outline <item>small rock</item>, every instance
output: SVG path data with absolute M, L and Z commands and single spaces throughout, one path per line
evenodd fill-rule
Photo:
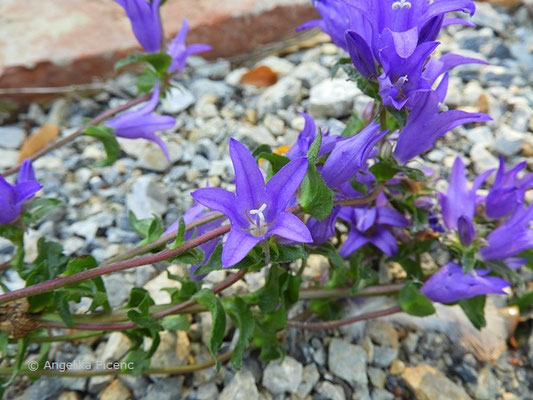
M 398 347 L 398 334 L 395 328 L 390 322 L 378 320 L 371 320 L 366 327 L 366 333 L 371 339 L 375 344 L 385 346 L 396 348 Z
M 136 216 L 139 219 L 151 218 L 152 214 L 161 215 L 165 213 L 167 209 L 168 199 L 166 194 L 155 180 L 155 176 L 141 176 L 133 183 L 131 192 L 126 196 L 126 205 Z
M 4 148 L 15 149 L 20 148 L 25 137 L 25 132 L 22 128 L 12 125 L 14 126 L 6 126 L 0 127 L 0 146 Z
M 278 136 L 282 135 L 285 131 L 285 125 L 283 120 L 276 116 L 272 114 L 267 114 L 264 119 L 263 122 L 264 125 L 273 135 Z
M 272 134 L 269 130 L 262 126 L 255 126 L 247 124 L 241 124 L 237 130 L 236 135 L 237 139 L 245 141 L 252 148 L 261 144 L 266 144 L 272 146 L 276 146 L 276 140 Z
M 302 94 L 301 92 L 302 86 L 301 82 L 297 79 L 293 77 L 284 77 L 274 85 L 265 90 L 263 94 L 261 94 L 258 100 L 257 107 L 258 110 L 261 115 L 268 113 L 273 113 L 281 109 L 285 109 L 292 104 L 297 103 L 300 101 Z
M 303 368 L 301 364 L 293 358 L 287 355 L 282 361 L 270 361 L 264 371 L 262 383 L 271 393 L 275 395 L 282 394 L 286 392 L 292 393 L 296 393 L 302 380 Z
M 482 368 L 478 375 L 477 384 L 471 393 L 472 393 L 476 400 L 491 400 L 496 399 L 499 395 L 500 384 L 497 378 L 493 372 L 490 365 L 486 365 L 486 366 Z
M 384 371 L 378 368 L 370 367 L 367 371 L 369 379 L 373 386 L 377 388 L 384 388 L 386 379 L 386 375 Z
M 324 381 L 319 384 L 316 389 L 317 393 L 321 395 L 324 400 L 346 400 L 344 389 L 339 385 L 335 385 L 328 381 Z
M 398 360 L 394 360 L 391 364 L 389 371 L 391 375 L 397 375 L 401 373 L 402 373 L 405 368 L 405 365 L 403 361 L 396 359 Z
M 353 345 L 345 340 L 335 338 L 330 342 L 329 349 L 328 365 L 330 371 L 337 376 L 345 380 L 349 383 L 354 385 L 359 384 L 366 384 L 368 380 L 366 372 L 366 367 L 367 355 L 361 346 Z
M 220 59 L 213 62 L 203 64 L 197 67 L 195 70 L 196 75 L 204 78 L 208 78 L 216 80 L 223 79 L 230 73 L 231 69 L 231 64 L 229 60 L 225 59 Z
M 300 384 L 296 394 L 303 399 L 310 393 L 318 381 L 320 377 L 316 364 L 312 363 L 313 364 L 306 365 L 303 369 L 302 377 L 302 381 Z
M 19 152 L 18 150 L 4 149 L 0 149 L 0 170 L 6 169 L 11 167 L 17 164 L 18 162 Z
M 16 397 L 16 400 L 42 400 L 55 399 L 59 394 L 62 388 L 61 380 L 58 378 L 48 378 L 46 379 L 41 379 L 34 383 L 25 390 L 20 396 Z
M 447 400 L 451 399 L 458 400 L 469 400 L 471 399 L 463 388 L 454 383 L 441 372 L 428 365 L 422 364 L 415 367 L 409 367 L 405 369 L 401 375 L 408 387 L 414 392 L 417 399 L 424 400 Z
M 329 77 L 329 73 L 327 69 L 318 63 L 314 62 L 307 62 L 301 64 L 292 72 L 292 76 L 302 81 L 303 85 L 307 88 L 311 88 L 323 81 Z
M 286 59 L 274 56 L 270 56 L 262 60 L 257 63 L 256 66 L 266 66 L 268 67 L 277 73 L 279 77 L 283 77 L 287 76 L 291 74 L 295 67 L 293 63 L 292 63 Z
M 233 86 L 239 86 L 241 81 L 242 76 L 247 72 L 248 72 L 248 68 L 239 68 L 232 71 L 225 77 L 225 81 L 228 85 Z
M 243 369 L 236 373 L 228 384 L 224 388 L 220 395 L 219 400 L 259 400 L 259 393 L 252 373 L 248 369 Z
M 146 399 L 169 400 L 180 400 L 184 397 L 182 395 L 183 377 L 167 377 L 157 380 L 156 382 L 148 386 L 147 392 L 145 397 Z
M 126 400 L 131 399 L 131 391 L 118 379 L 116 379 L 108 385 L 99 395 L 99 400 Z
M 470 142 L 477 144 L 481 144 L 488 147 L 493 143 L 494 139 L 491 129 L 487 126 L 478 126 L 480 127 L 475 127 L 471 129 L 465 129 L 464 131 L 467 138 Z
M 516 73 L 508 68 L 500 66 L 494 65 L 490 65 L 482 67 L 480 78 L 481 83 L 487 86 L 493 86 L 500 85 L 506 87 L 510 85 L 516 75 Z
M 217 385 L 213 382 L 209 382 L 211 383 L 204 384 L 198 387 L 196 395 L 196 399 L 199 400 L 215 400 L 217 399 L 219 395 Z
M 476 12 L 472 18 L 472 22 L 479 26 L 488 27 L 499 33 L 503 33 L 505 30 L 505 26 L 504 22 L 502 18 L 502 14 L 494 9 L 491 4 L 487 3 L 476 3 Z
M 388 391 L 381 388 L 376 388 L 372 390 L 372 400 L 394 400 L 395 396 L 391 393 Z
M 196 99 L 199 99 L 206 95 L 214 95 L 221 99 L 225 99 L 227 100 L 233 96 L 234 89 L 228 85 L 224 82 L 218 81 L 214 81 L 207 79 L 198 79 L 191 84 L 190 89 L 194 95 Z
M 192 93 L 183 86 L 179 85 L 178 87 L 171 87 L 167 93 L 165 98 L 161 102 L 161 111 L 166 114 L 176 114 L 187 109 L 189 107 L 195 102 L 195 98 Z
M 343 79 L 327 79 L 322 82 L 311 89 L 310 96 L 309 111 L 315 118 L 324 117 L 330 117 L 339 118 L 349 115 L 354 105 L 354 98 L 361 93 L 355 83 L 347 81 Z
M 498 159 L 493 155 L 485 148 L 483 144 L 475 144 L 472 148 L 470 152 L 470 157 L 473 162 L 476 173 L 480 174 L 492 168 L 498 167 L 499 163 Z
M 498 134 L 492 147 L 494 151 L 495 151 L 509 157 L 514 155 L 518 153 L 522 148 L 522 146 L 526 138 L 526 134 L 515 130 L 505 125 L 501 125 L 498 130 Z
M 80 397 L 77 392 L 73 391 L 64 391 L 66 392 L 62 392 L 61 394 L 58 398 L 58 400 L 79 400 L 80 398 Z

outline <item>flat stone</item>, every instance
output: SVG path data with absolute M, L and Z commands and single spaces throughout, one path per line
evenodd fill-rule
M 25 137 L 25 131 L 21 127 L 15 126 L 4 126 L 0 128 L 0 147 L 12 149 L 17 149 L 21 146 L 23 141 Z
M 131 398 L 131 391 L 118 379 L 113 380 L 99 395 L 99 400 L 127 400 Z
M 274 85 L 266 89 L 261 95 L 258 100 L 257 107 L 260 114 L 273 113 L 281 109 L 285 109 L 290 105 L 300 101 L 302 94 L 302 85 L 300 81 L 293 77 L 285 77 L 280 80 Z
M 324 381 L 317 385 L 316 391 L 323 399 L 328 400 L 344 400 L 346 399 L 344 390 L 343 390 L 342 386 L 333 384 L 332 382 Z
M 177 87 L 171 87 L 167 93 L 165 98 L 161 102 L 161 111 L 166 114 L 175 114 L 185 110 L 195 102 L 195 98 L 191 92 L 181 85 Z
M 509 157 L 519 153 L 527 136 L 527 133 L 519 132 L 505 125 L 501 125 L 498 130 L 498 134 L 492 146 L 492 149 L 497 152 Z
M 295 67 L 293 63 L 286 59 L 274 56 L 270 56 L 258 62 L 256 66 L 266 66 L 268 67 L 277 73 L 279 77 L 283 77 L 287 76 L 291 74 Z
M 453 382 L 449 379 L 441 372 L 428 365 L 422 364 L 415 367 L 409 367 L 405 369 L 401 375 L 407 385 L 415 394 L 417 400 L 447 400 L 451 399 L 458 400 L 471 400 L 470 396 L 466 393 L 464 389 Z
M 307 88 L 311 88 L 316 85 L 328 78 L 329 74 L 328 70 L 317 62 L 306 62 L 297 66 L 295 70 L 294 70 L 291 75 L 302 81 L 303 85 Z
M 339 118 L 349 115 L 354 105 L 354 98 L 361 93 L 355 83 L 347 81 L 343 79 L 327 79 L 310 89 L 310 97 L 309 110 L 312 116 L 316 118 L 323 117 L 330 117 Z
M 228 384 L 224 388 L 220 395 L 219 400 L 259 400 L 259 393 L 252 373 L 247 369 L 243 369 L 236 373 Z
M 371 320 L 366 326 L 366 333 L 371 339 L 375 344 L 389 346 L 394 348 L 398 348 L 398 334 L 395 328 L 390 322 L 378 320 Z
M 0 41 L 5 45 L 0 48 L 0 87 L 5 88 L 36 86 L 58 86 L 79 83 L 90 83 L 94 77 L 108 77 L 114 74 L 114 62 L 140 47 L 132 33 L 130 23 L 121 7 L 113 1 L 55 0 L 52 5 L 40 0 L 29 0 L 23 3 L 16 0 L 5 0 L 0 3 L 0 15 L 11 16 L 0 25 Z M 180 28 L 184 17 L 188 19 L 191 26 L 188 43 L 208 43 L 214 49 L 204 55 L 209 58 L 226 57 L 246 53 L 269 43 L 277 42 L 288 36 L 294 36 L 294 27 L 306 21 L 317 17 L 317 13 L 307 0 L 272 0 L 267 2 L 259 0 L 227 0 L 222 2 L 215 0 L 205 0 L 190 7 L 190 0 L 173 0 L 163 6 L 161 13 L 167 39 L 173 38 Z M 54 30 L 50 29 L 49 21 L 54 21 Z M 33 29 L 26 29 L 30 20 Z M 41 16 L 38 20 L 34 20 L 35 15 Z
M 351 344 L 351 343 L 345 340 L 335 338 L 331 342 L 329 346 L 328 365 L 331 372 L 335 375 L 345 380 L 349 383 L 354 385 L 363 384 L 367 384 L 368 380 L 366 370 L 367 355 L 361 346 Z
M 306 365 L 303 369 L 302 377 L 302 381 L 300 384 L 296 394 L 301 398 L 305 398 L 312 390 L 319 380 L 320 376 L 316 364 L 312 363 L 313 364 Z
M 126 204 L 129 210 L 133 211 L 138 219 L 151 218 L 152 214 L 161 215 L 166 212 L 168 200 L 167 196 L 158 183 L 156 183 L 154 176 L 145 175 L 137 179 L 132 186 L 131 192 L 127 195 Z
M 274 395 L 282 394 L 286 392 L 292 393 L 296 393 L 302 380 L 303 371 L 303 367 L 300 363 L 290 356 L 286 356 L 282 361 L 271 361 L 265 369 L 262 382 L 265 387 Z

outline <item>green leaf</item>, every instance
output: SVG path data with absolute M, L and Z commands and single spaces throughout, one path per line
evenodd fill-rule
M 98 266 L 97 261 L 91 256 L 82 256 L 69 261 L 66 268 L 65 272 L 60 276 L 66 276 L 74 274 L 82 271 L 88 269 L 92 269 Z
M 56 208 L 62 203 L 60 200 L 53 198 L 38 198 L 31 202 L 30 207 L 24 212 L 23 217 L 23 221 L 24 225 L 29 226 L 37 222 L 47 215 L 51 211 Z
M 10 225 L 0 225 L 0 237 L 3 237 L 7 239 L 16 245 L 21 245 L 22 243 L 23 234 L 23 230 L 17 227 Z
M 409 277 L 412 278 L 419 280 L 423 277 L 423 273 L 420 264 L 409 258 L 406 258 L 399 261 L 400 264 Z
M 275 262 L 282 263 L 289 263 L 306 257 L 306 252 L 303 246 L 299 245 L 294 246 L 278 246 L 278 254 L 273 258 Z
M 272 150 L 270 146 L 265 144 L 261 144 L 253 150 L 252 154 L 255 160 L 258 161 L 262 154 L 267 153 L 272 153 Z
M 148 68 L 137 78 L 136 85 L 138 94 L 142 94 L 150 92 L 154 87 L 157 80 L 157 75 L 152 69 Z
M 133 54 L 123 59 L 118 61 L 115 65 L 115 70 L 122 68 L 127 65 L 138 62 L 145 62 L 149 64 L 160 79 L 165 76 L 172 61 L 172 57 L 166 53 L 162 52 L 158 53 L 143 53 Z
M 167 247 L 171 249 L 175 249 L 179 247 L 185 243 L 186 226 L 183 217 L 180 217 L 178 221 L 178 228 L 175 241 Z
M 128 215 L 131 227 L 143 240 L 139 244 L 139 246 L 143 246 L 151 243 L 158 239 L 162 235 L 163 231 L 163 224 L 161 218 L 155 215 L 151 218 L 141 219 L 137 219 L 134 213 L 130 210 Z
M 69 299 L 70 297 L 68 291 L 61 290 L 54 292 L 54 301 L 56 308 L 61 318 L 69 328 L 73 328 L 73 321 L 72 316 L 69 305 Z
M 381 161 L 371 166 L 369 170 L 375 177 L 379 182 L 386 182 L 392 179 L 397 173 L 401 171 L 400 167 L 391 161 Z
M 395 119 L 401 129 L 403 127 L 406 125 L 407 119 L 407 115 L 405 111 L 406 110 L 398 110 L 393 107 L 389 106 L 386 107 L 388 113 Z
M 137 287 L 133 287 L 130 292 L 130 296 L 128 302 L 124 307 L 127 308 L 137 308 L 144 315 L 149 315 L 149 307 L 155 304 L 148 291 L 145 289 Z
M 226 325 L 226 317 L 223 306 L 211 290 L 204 288 L 193 296 L 193 300 L 194 300 L 208 309 L 212 316 L 212 320 L 211 335 L 209 340 L 208 347 L 214 360 L 217 360 L 217 355 L 218 351 L 222 344 L 225 333 Z M 216 361 L 217 371 L 220 367 L 220 363 Z
M 17 356 L 13 368 L 12 373 L 8 381 L 2 385 L 4 388 L 10 385 L 15 379 L 20 371 L 27 352 L 27 348 L 29 343 L 29 337 L 24 337 L 26 338 L 20 339 L 17 342 L 18 347 L 17 352 Z
M 337 63 L 334 64 L 330 73 L 330 77 L 333 78 L 337 75 L 338 70 L 345 65 L 349 65 L 352 64 L 352 61 L 350 57 L 343 57 L 338 60 Z
M 163 318 L 161 322 L 161 326 L 166 330 L 171 331 L 176 331 L 180 330 L 185 331 L 189 329 L 190 325 L 189 321 L 185 315 L 171 315 Z
M 350 117 L 347 122 L 347 124 L 345 128 L 341 134 L 341 136 L 346 137 L 350 137 L 361 131 L 364 127 L 365 125 L 365 121 L 363 121 L 354 111 Z
M 301 191 L 300 204 L 305 212 L 309 214 L 318 220 L 322 220 L 328 217 L 332 213 L 334 196 L 333 191 L 328 188 L 315 166 L 309 165 L 308 172 L 301 185 Z
M 509 303 L 511 304 L 510 305 L 518 306 L 520 310 L 521 313 L 523 313 L 533 306 L 533 290 L 530 291 L 522 295 L 518 298 Z
M 486 322 L 484 312 L 486 298 L 485 294 L 468 299 L 463 299 L 458 302 L 460 306 L 463 310 L 465 314 L 476 328 L 479 330 L 486 326 Z
M 272 153 L 271 153 L 264 152 L 259 154 L 259 158 L 265 159 L 265 160 L 269 161 L 270 164 L 272 168 L 272 175 L 276 174 L 278 171 L 290 161 L 287 157 Z
M 204 252 L 198 248 L 192 248 L 186 252 L 179 255 L 173 258 L 173 262 L 181 263 L 187 265 L 196 265 L 200 264 L 204 260 L 205 256 Z
M 400 291 L 398 300 L 402 310 L 412 315 L 421 317 L 430 315 L 435 313 L 435 308 L 432 303 L 431 300 L 421 293 L 418 289 L 414 282 L 407 282 L 407 283 L 401 291 Z
M 224 302 L 225 309 L 234 322 L 239 332 L 239 336 L 232 355 L 232 365 L 236 370 L 240 370 L 242 365 L 243 352 L 246 350 L 252 341 L 255 323 L 253 316 L 246 303 L 240 297 L 235 297 Z
M 95 126 L 90 126 L 85 130 L 84 135 L 90 136 L 99 139 L 102 143 L 108 157 L 104 160 L 96 163 L 96 166 L 100 167 L 112 165 L 118 158 L 120 154 L 120 147 L 112 128 L 106 126 L 100 125 Z
M 127 313 L 128 318 L 135 323 L 141 327 L 151 330 L 161 330 L 162 326 L 156 321 L 146 316 L 146 314 L 139 312 L 135 310 L 129 310 Z

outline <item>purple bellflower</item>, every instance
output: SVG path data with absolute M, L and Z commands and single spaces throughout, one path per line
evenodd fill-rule
M 164 116 L 158 115 L 153 112 L 158 103 L 160 90 L 156 82 L 153 93 L 149 101 L 144 105 L 139 108 L 132 111 L 126 112 L 108 121 L 106 125 L 113 129 L 116 136 L 129 139 L 137 139 L 142 138 L 153 142 L 159 145 L 168 161 L 170 159 L 168 149 L 164 141 L 155 134 L 159 131 L 170 129 L 175 126 L 176 120 L 170 116 Z
M 19 173 L 17 183 L 13 185 L 6 181 L 2 175 L 0 175 L 0 224 L 7 224 L 12 222 L 18 218 L 22 212 L 24 203 L 35 195 L 42 187 L 35 179 L 34 171 L 30 160 L 25 160 L 22 164 Z
M 486 215 L 491 218 L 497 219 L 511 215 L 524 203 L 524 197 L 525 191 L 533 186 L 533 173 L 528 174 L 520 179 L 516 176 L 528 165 L 525 161 L 517 165 L 506 172 L 504 158 L 500 154 L 500 164 L 496 176 L 495 181 L 488 194 L 485 201 L 486 207 Z
M 172 62 L 169 68 L 169 73 L 174 74 L 184 69 L 186 65 L 187 59 L 191 55 L 209 51 L 211 50 L 211 46 L 204 44 L 192 44 L 188 46 L 186 44 L 186 40 L 189 29 L 189 23 L 187 19 L 184 19 L 180 30 L 168 46 L 167 52 L 172 58 Z
M 305 118 L 305 124 L 303 129 L 299 134 L 296 142 L 289 150 L 286 155 L 290 160 L 298 157 L 306 156 L 310 147 L 316 138 L 317 134 L 317 128 L 314 119 L 309 115 L 303 112 L 299 113 Z M 319 157 L 332 151 L 338 141 L 342 140 L 342 136 L 325 134 L 323 134 L 321 146 L 319 153 Z
M 400 163 L 405 163 L 414 157 L 423 153 L 431 149 L 436 141 L 452 129 L 460 125 L 468 123 L 490 121 L 491 119 L 488 115 L 481 113 L 470 113 L 459 110 L 452 110 L 440 112 L 441 107 L 439 99 L 441 93 L 446 91 L 442 89 L 443 85 L 442 82 L 437 90 L 420 91 L 414 94 L 410 115 L 408 116 L 406 126 L 400 131 L 397 143 L 394 152 L 395 157 Z
M 131 23 L 132 29 L 135 36 L 146 52 L 151 53 L 160 51 L 162 42 L 162 28 L 159 13 L 159 7 L 162 0 L 152 0 L 151 2 L 147 0 L 115 0 L 118 4 L 122 6 L 126 13 Z
M 446 226 L 449 230 L 457 230 L 461 243 L 466 246 L 470 245 L 475 237 L 475 229 L 473 221 L 476 205 L 476 193 L 486 179 L 494 170 L 490 170 L 485 172 L 476 178 L 471 189 L 469 187 L 466 175 L 466 170 L 461 158 L 457 157 L 453 165 L 448 189 L 446 194 L 440 193 L 439 198 L 441 206 L 443 219 Z
M 308 219 L 307 226 L 311 233 L 313 240 L 313 245 L 319 245 L 326 242 L 330 238 L 334 236 L 335 232 L 335 227 L 336 223 L 341 207 L 339 206 L 334 206 L 329 216 L 323 220 L 318 220 L 312 217 Z
M 191 193 L 192 197 L 199 203 L 211 209 L 222 212 L 230 219 L 231 229 L 223 246 L 222 257 L 222 266 L 230 267 L 238 263 L 249 253 L 252 248 L 262 241 L 273 235 L 295 242 L 306 243 L 312 242 L 312 237 L 308 229 L 302 221 L 292 213 L 285 211 L 289 204 L 293 201 L 295 193 L 306 174 L 308 163 L 307 158 L 303 157 L 297 158 L 288 163 L 265 184 L 263 175 L 252 155 L 243 144 L 232 138 L 229 144 L 230 155 L 235 171 L 236 195 L 220 188 L 207 188 L 199 189 Z
M 215 238 L 199 246 L 199 248 L 204 252 L 204 259 L 200 264 L 190 266 L 190 277 L 192 281 L 199 281 L 205 277 L 205 275 L 195 275 L 196 270 L 206 263 L 208 261 L 221 239 L 219 238 Z M 214 214 L 202 205 L 200 204 L 194 204 L 190 209 L 183 214 L 183 220 L 185 224 L 189 224 L 201 218 L 204 218 Z M 186 232 L 184 239 L 187 241 L 191 239 L 195 230 L 197 236 L 200 236 L 215 229 L 219 228 L 224 220 L 222 217 L 198 226 L 193 230 Z M 164 234 L 177 230 L 179 226 L 179 220 L 177 220 L 168 227 Z
M 402 214 L 395 210 L 385 206 L 387 200 L 380 196 L 377 201 L 377 206 L 369 208 L 353 207 L 342 207 L 339 214 L 340 218 L 350 223 L 350 229 L 346 240 L 340 250 L 340 254 L 345 258 L 367 243 L 371 243 L 387 255 L 391 256 L 396 253 L 398 249 L 396 239 L 390 231 L 390 227 L 404 227 L 410 224 Z
M 321 172 L 325 183 L 331 188 L 338 188 L 349 180 L 365 167 L 367 159 L 371 156 L 375 146 L 381 138 L 387 134 L 387 129 L 378 133 L 380 126 L 376 122 L 372 122 L 359 133 L 351 137 L 342 139 L 335 144 L 335 146 L 324 165 Z
M 525 261 L 520 264 L 517 259 L 511 259 L 521 252 L 533 248 L 533 204 L 526 208 L 521 206 L 517 209 L 511 218 L 491 232 L 487 237 L 488 246 L 481 248 L 480 252 L 483 259 L 486 260 L 499 259 L 504 260 L 510 267 L 516 267 L 525 263 Z
M 504 289 L 510 286 L 508 282 L 498 277 L 488 276 L 491 270 L 473 270 L 465 274 L 460 266 L 452 262 L 449 262 L 427 280 L 421 288 L 421 292 L 433 301 L 443 303 L 452 303 L 460 300 L 474 297 L 479 295 L 492 294 L 506 294 Z

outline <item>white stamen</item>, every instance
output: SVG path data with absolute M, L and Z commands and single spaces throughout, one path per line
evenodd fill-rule
M 442 103 L 439 103 L 438 108 L 439 106 L 439 112 L 445 112 L 449 110 L 449 108 L 446 104 Z
M 253 225 L 250 230 L 253 235 L 259 237 L 264 235 L 267 231 L 266 226 L 266 219 L 264 215 L 264 212 L 267 206 L 265 202 L 257 209 L 253 209 L 248 212 L 252 216 L 257 216 L 260 221 L 253 222 Z
M 412 6 L 412 5 L 409 1 L 405 0 L 398 0 L 400 1 L 395 1 L 392 5 L 392 9 L 395 10 L 406 8 L 406 9 L 410 9 Z
M 396 83 L 396 86 L 402 87 L 405 83 L 409 81 L 408 76 L 406 75 L 399 77 Z

